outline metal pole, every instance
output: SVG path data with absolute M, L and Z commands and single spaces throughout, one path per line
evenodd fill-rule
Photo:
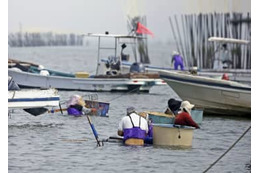
M 115 38 L 115 58 L 117 55 L 117 39 L 119 38 Z
M 96 71 L 96 75 L 98 75 L 98 71 L 99 67 L 100 63 L 99 65 L 100 53 L 100 35 L 98 38 L 98 51 L 97 64 Z

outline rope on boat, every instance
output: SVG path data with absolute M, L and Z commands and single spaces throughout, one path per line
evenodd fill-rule
M 108 101 L 109 102 L 113 101 L 121 97 L 126 95 L 139 89 L 141 86 L 138 87 L 133 89 L 127 92 L 115 97 Z
M 230 146 L 227 151 L 222 154 L 219 158 L 206 169 L 203 173 L 206 173 L 208 171 L 220 160 L 235 146 L 244 136 L 251 128 L 251 126 L 249 126 L 245 132 Z
M 112 100 L 107 101 L 109 102 L 113 101 L 123 96 L 133 92 L 139 89 L 141 86 L 138 87 L 133 89 L 127 92 L 122 93 L 121 95 L 117 96 L 116 97 L 111 99 Z M 68 101 L 63 101 L 59 103 L 62 105 L 64 104 Z M 84 94 L 86 95 L 82 95 L 82 97 L 88 96 L 90 94 Z

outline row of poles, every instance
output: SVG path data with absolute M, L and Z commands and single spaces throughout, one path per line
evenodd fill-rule
M 219 45 L 218 43 L 207 42 L 209 37 L 219 37 L 232 38 L 246 40 L 251 40 L 251 13 L 211 13 L 209 14 L 199 14 L 175 15 L 169 18 L 174 40 L 176 44 L 177 51 L 184 57 L 184 61 L 189 67 L 196 66 L 201 69 L 202 68 L 212 68 L 214 59 L 214 53 Z M 228 44 L 228 48 L 231 52 L 232 56 L 233 68 L 240 69 L 251 69 L 251 51 L 250 45 L 246 45 Z

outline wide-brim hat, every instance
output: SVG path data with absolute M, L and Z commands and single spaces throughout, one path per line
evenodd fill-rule
M 195 105 L 190 103 L 189 101 L 183 101 L 181 104 L 181 108 L 182 110 L 185 109 L 191 116 L 191 110 Z

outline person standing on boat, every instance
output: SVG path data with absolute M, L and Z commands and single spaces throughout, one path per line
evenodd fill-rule
M 126 145 L 144 145 L 144 140 L 148 132 L 148 125 L 147 120 L 137 114 L 134 107 L 130 107 L 128 108 L 127 109 L 127 116 L 123 117 L 120 122 L 118 128 L 118 135 L 120 136 L 124 136 L 124 140 L 123 140 Z
M 76 116 L 80 116 L 85 114 L 85 115 L 90 113 L 92 110 L 85 107 L 85 102 L 81 96 L 77 95 L 74 95 L 70 97 L 70 99 L 67 103 L 67 109 L 68 115 Z
M 200 128 L 196 122 L 192 119 L 191 114 L 191 110 L 194 106 L 192 103 L 191 105 L 189 101 L 182 101 L 180 108 L 180 112 L 176 115 L 174 124 L 180 125 L 191 126 L 196 128 Z
M 227 46 L 228 45 L 224 44 L 222 45 L 223 49 L 221 53 L 222 60 L 223 66 L 224 69 L 229 68 L 231 68 L 232 63 L 231 58 L 231 54 L 229 50 L 228 51 Z
M 172 67 L 174 61 L 174 69 L 177 70 L 178 70 L 179 65 L 180 67 L 181 68 L 179 69 L 184 70 L 184 66 L 183 59 L 179 53 L 175 51 L 173 51 L 172 55 L 171 65 Z
M 230 68 L 232 63 L 231 58 L 231 54 L 229 50 L 228 51 L 227 46 L 226 44 L 222 44 L 222 46 L 217 53 L 216 56 L 215 61 L 214 59 L 213 69 L 223 69 Z

